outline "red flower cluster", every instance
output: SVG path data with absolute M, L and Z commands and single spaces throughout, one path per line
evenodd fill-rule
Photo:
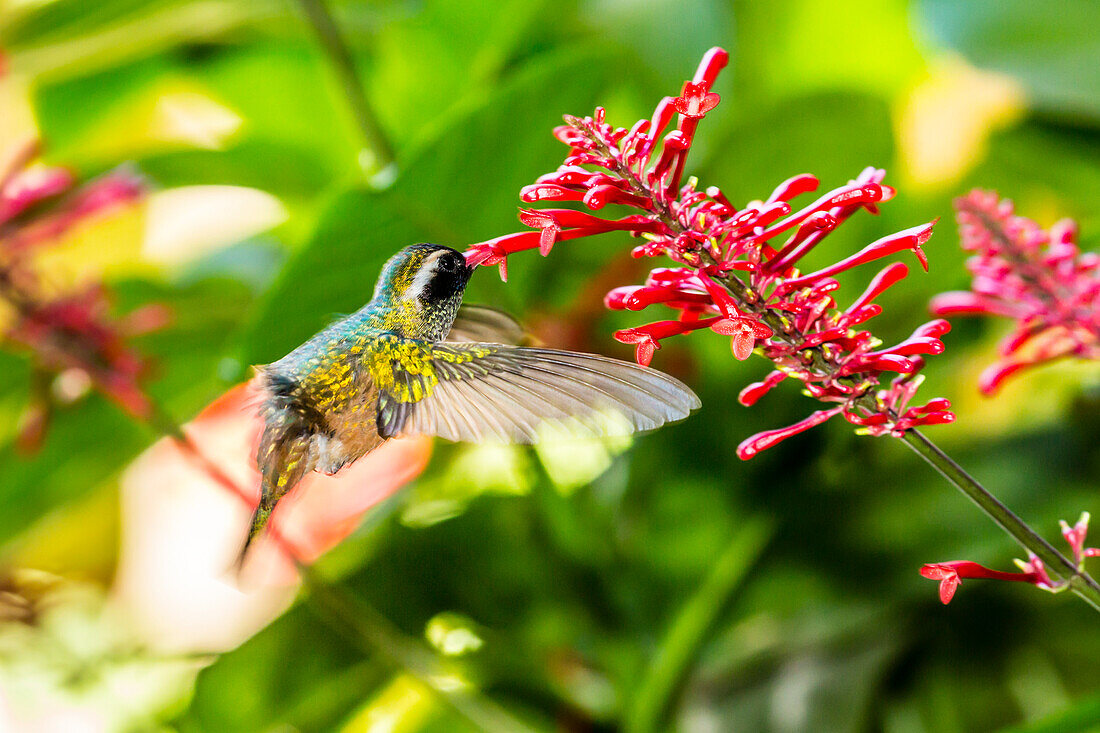
M 976 253 L 967 264 L 974 276 L 971 291 L 943 293 L 932 300 L 931 310 L 938 315 L 997 315 L 1015 320 L 1015 331 L 1001 343 L 1002 359 L 985 371 L 980 378 L 980 389 L 987 394 L 994 392 L 1006 378 L 1025 368 L 1067 356 L 1100 360 L 1100 254 L 1080 252 L 1076 244 L 1077 230 L 1075 222 L 1063 219 L 1045 232 L 1034 221 L 1015 215 L 1012 201 L 1000 199 L 995 193 L 976 190 L 955 201 L 963 248 Z
M 898 435 L 916 426 L 953 421 L 947 400 L 937 399 L 918 407 L 907 406 L 919 384 L 924 355 L 943 352 L 940 336 L 950 330 L 946 320 L 925 323 L 903 342 L 886 348 L 860 325 L 882 312 L 872 300 L 909 273 L 906 264 L 894 263 L 879 272 L 865 292 L 842 310 L 830 294 L 839 286 L 835 274 L 910 249 L 924 267 L 928 266 L 921 245 L 930 237 L 933 222 L 884 237 L 830 266 L 803 275 L 795 266 L 844 221 L 863 208 L 872 213 L 896 191 L 882 183 L 884 171 L 868 167 L 857 178 L 795 211 L 790 200 L 816 190 L 820 182 L 812 175 L 800 175 L 781 183 L 765 201 L 753 201 L 738 210 L 716 186 L 700 190 L 694 177 L 682 184 L 683 169 L 699 120 L 720 101 L 710 89 L 729 56 L 718 47 L 706 53 L 693 80 L 685 83 L 680 97 L 664 97 L 651 116 L 628 129 L 610 126 L 601 107 L 586 118 L 569 117 L 553 134 L 571 149 L 562 166 L 520 191 L 525 202 L 576 202 L 595 212 L 613 203 L 637 212 L 614 220 L 568 208 L 522 209 L 520 220 L 539 230 L 516 233 L 473 245 L 466 255 L 472 264 L 498 264 L 504 278 L 508 254 L 538 248 L 545 257 L 555 243 L 621 229 L 646 241 L 633 249 L 634 257 L 667 255 L 679 266 L 654 268 L 644 284 L 611 290 L 605 301 L 608 308 L 636 310 L 659 304 L 676 311 L 676 318 L 616 332 L 615 339 L 635 345 L 637 362 L 647 365 L 664 338 L 705 328 L 730 337 L 733 356 L 744 360 L 756 349 L 777 366 L 767 378 L 742 390 L 740 401 L 748 406 L 786 378 L 801 380 L 810 396 L 837 406 L 818 411 L 795 425 L 754 435 L 738 447 L 743 459 L 839 414 L 868 433 Z
M 31 352 L 41 373 L 74 372 L 133 414 L 145 418 L 152 408 L 139 383 L 147 368 L 144 360 L 127 346 L 126 337 L 160 327 L 167 319 L 163 307 L 147 306 L 119 321 L 112 319 L 106 291 L 98 284 L 73 292 L 60 292 L 47 273 L 38 272 L 32 260 L 36 251 L 51 244 L 76 224 L 112 208 L 138 199 L 146 190 L 140 178 L 126 171 L 113 172 L 75 190 L 73 174 L 59 168 L 29 165 L 37 153 L 37 142 L 31 141 L 9 154 L 0 166 L 0 344 L 8 341 Z M 21 444 L 33 447 L 43 432 L 52 406 L 51 391 L 39 383 L 24 421 Z
M 974 562 L 966 561 L 954 561 L 924 565 L 920 571 L 922 577 L 940 581 L 939 598 L 945 604 L 949 603 L 963 578 L 993 579 L 1029 583 L 1041 589 L 1058 593 L 1067 587 L 1067 582 L 1052 579 L 1041 560 L 1030 552 L 1028 561 L 1015 560 L 1021 572 L 1013 573 L 992 570 Z M 1087 548 L 1085 544 L 1090 516 L 1086 511 L 1074 526 L 1070 527 L 1064 520 L 1060 522 L 1063 537 L 1070 546 L 1077 569 L 1083 573 L 1083 564 L 1087 558 L 1100 556 L 1100 548 Z

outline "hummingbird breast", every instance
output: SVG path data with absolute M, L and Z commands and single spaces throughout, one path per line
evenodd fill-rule
M 380 445 L 382 441 L 377 432 L 377 407 L 378 393 L 365 362 L 369 351 L 370 334 L 363 330 L 329 329 L 278 361 L 260 368 L 265 397 L 263 412 L 266 426 L 264 442 L 270 445 L 286 444 L 292 441 L 305 441 L 309 447 L 304 452 L 305 471 L 316 470 L 331 474 Z M 289 469 L 276 458 L 284 451 L 274 451 L 274 465 L 265 465 L 263 449 L 259 452 L 261 472 L 275 480 Z

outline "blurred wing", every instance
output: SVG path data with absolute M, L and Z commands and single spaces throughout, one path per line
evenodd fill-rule
M 380 393 L 378 427 L 382 436 L 430 434 L 454 441 L 479 442 L 490 440 L 517 443 L 537 443 L 541 426 L 550 421 L 589 436 L 648 430 L 685 417 L 701 404 L 693 392 L 677 379 L 652 369 L 597 355 L 538 348 L 516 347 L 484 343 L 422 344 L 430 368 L 418 367 L 416 375 L 395 366 L 394 391 L 384 390 Z
M 526 342 L 526 333 L 522 326 L 511 316 L 501 311 L 486 306 L 462 305 L 459 310 L 449 333 L 445 340 L 450 343 L 465 342 L 478 342 L 517 345 Z

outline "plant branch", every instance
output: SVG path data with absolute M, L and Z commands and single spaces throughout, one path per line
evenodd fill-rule
M 358 76 L 352 54 L 324 0 L 298 0 L 320 44 L 328 57 L 349 107 L 369 152 L 360 163 L 373 182 L 379 185 L 387 184 L 393 179 L 396 163 L 394 150 L 366 96 Z
M 985 232 L 998 243 L 998 253 L 1015 265 L 1015 273 L 1031 287 L 1034 293 L 1049 306 L 1056 308 L 1065 298 L 1044 275 L 1012 239 L 1005 230 L 1003 224 L 995 219 L 987 212 L 964 202 L 958 209 L 975 217 L 980 221 Z
M 975 503 L 995 522 L 1021 545 L 1041 560 L 1049 571 L 1068 583 L 1069 589 L 1096 609 L 1100 612 L 1100 585 L 1088 574 L 1079 568 L 1032 529 L 925 436 L 916 430 L 908 430 L 900 440 L 904 442 Z

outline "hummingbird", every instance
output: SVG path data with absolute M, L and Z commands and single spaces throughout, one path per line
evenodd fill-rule
M 238 561 L 242 562 L 251 543 L 260 535 L 277 503 L 311 470 L 332 475 L 393 437 L 422 434 L 459 442 L 536 443 L 543 423 L 560 423 L 592 436 L 611 433 L 617 423 L 626 432 L 651 429 L 684 418 L 701 404 L 696 395 L 679 380 L 653 369 L 604 356 L 523 345 L 524 330 L 512 317 L 489 307 L 461 304 L 472 270 L 461 253 L 446 246 L 424 243 L 407 246 L 385 263 L 369 304 L 332 324 L 277 361 L 255 368 L 262 395 L 261 413 L 264 425 L 255 460 L 262 476 L 261 497 Z

